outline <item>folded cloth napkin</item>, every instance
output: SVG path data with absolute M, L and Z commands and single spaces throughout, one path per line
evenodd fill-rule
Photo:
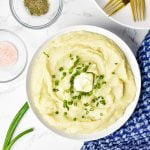
M 104 138 L 92 141 L 85 142 L 81 150 L 150 150 L 150 31 L 149 31 L 141 45 L 137 53 L 137 59 L 140 67 L 142 79 L 142 84 L 141 95 L 137 106 L 133 114 L 130 118 L 125 124 L 125 125 L 114 133 Z

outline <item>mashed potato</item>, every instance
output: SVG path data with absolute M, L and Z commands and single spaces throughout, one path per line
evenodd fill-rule
M 31 75 L 30 84 L 32 100 L 37 109 L 46 122 L 48 122 L 50 126 L 52 126 L 67 133 L 78 134 L 88 134 L 106 128 L 112 124 L 123 115 L 124 112 L 127 107 L 134 99 L 136 92 L 136 87 L 133 75 L 129 65 L 124 55 L 116 44 L 108 38 L 102 35 L 85 31 L 80 31 L 76 32 L 72 32 L 64 34 L 47 43 L 42 49 L 34 62 Z

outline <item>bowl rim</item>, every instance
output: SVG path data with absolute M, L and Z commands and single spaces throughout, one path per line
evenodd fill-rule
M 28 68 L 27 73 L 26 84 L 26 88 L 27 96 L 29 104 L 30 105 L 33 112 L 40 122 L 50 131 L 51 131 L 60 136 L 62 136 L 66 138 L 84 141 L 87 140 L 93 140 L 102 138 L 107 136 L 113 133 L 123 126 L 131 116 L 133 113 L 137 105 L 139 99 L 141 88 L 141 76 L 139 66 L 135 57 L 132 50 L 129 47 L 122 39 L 110 31 L 100 27 L 87 25 L 76 25 L 78 26 L 73 26 L 65 28 L 61 30 L 54 34 L 40 46 L 33 56 Z M 63 132 L 56 129 L 48 124 L 42 117 L 38 111 L 35 107 L 33 103 L 35 103 L 31 100 L 30 89 L 30 84 L 29 86 L 30 81 L 30 77 L 32 69 L 32 66 L 36 57 L 41 50 L 44 46 L 46 44 L 53 39 L 65 33 L 76 31 L 84 31 L 82 30 L 96 33 L 101 34 L 111 39 L 120 47 L 118 44 L 120 42 L 130 54 L 130 61 L 134 63 L 134 71 L 136 68 L 136 74 L 133 70 L 133 66 L 131 66 L 131 64 L 127 58 L 129 64 L 130 64 L 132 72 L 133 72 L 135 80 L 137 91 L 136 89 L 136 94 L 135 98 L 127 107 L 123 115 L 123 116 L 120 117 L 124 119 L 118 124 L 120 125 L 112 127 L 120 120 L 120 118 L 106 129 L 106 131 L 109 127 L 109 131 L 105 132 L 105 128 L 104 130 L 104 134 L 102 129 L 102 131 L 97 131 L 96 133 L 86 134 L 84 136 L 82 135 L 77 137 L 73 135 L 67 134 Z M 123 50 L 122 51 L 126 57 L 127 57 Z M 135 79 L 135 74 L 138 77 L 136 78 Z M 108 37 L 108 35 L 110 36 L 112 37 Z M 113 40 L 112 38 L 113 36 Z M 126 113 L 126 117 L 125 115 Z
M 96 6 L 102 13 L 103 14 L 109 19 L 118 24 L 124 27 L 127 27 L 132 29 L 145 30 L 149 30 L 150 28 L 150 27 L 134 27 L 130 25 L 128 25 L 117 20 L 110 16 L 106 13 L 103 11 L 103 10 L 98 4 L 96 0 L 93 0 L 93 4 L 94 2 Z
M 29 24 L 22 21 L 21 21 L 15 11 L 12 2 L 13 4 L 13 0 L 9 0 L 9 6 L 12 14 L 15 19 L 22 25 L 28 28 L 38 30 L 36 29 L 41 29 L 49 27 L 51 25 L 56 22 L 56 21 L 60 16 L 62 12 L 63 8 L 63 0 L 59 0 L 59 7 L 57 12 L 54 18 L 47 23 L 46 23 L 42 25 L 37 26 L 29 25 Z

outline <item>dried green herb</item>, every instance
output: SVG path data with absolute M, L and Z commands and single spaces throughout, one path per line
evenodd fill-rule
M 30 13 L 30 14 L 35 16 L 39 16 L 43 15 L 47 13 L 49 9 L 49 5 L 48 0 L 24 0 L 24 4 Z

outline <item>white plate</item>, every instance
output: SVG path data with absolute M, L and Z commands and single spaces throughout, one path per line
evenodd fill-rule
M 150 0 L 145 0 L 146 4 L 146 19 L 144 21 L 140 22 L 134 22 L 132 15 L 132 10 L 131 12 L 130 4 L 129 4 L 123 8 L 118 12 L 112 16 L 108 16 L 103 10 L 104 9 L 102 9 L 109 0 L 93 0 L 101 11 L 108 17 L 119 24 L 121 24 L 121 25 L 136 29 L 150 29 Z
M 88 26 L 85 25 L 81 26 L 76 26 L 67 28 L 62 30 L 54 35 L 55 36 L 50 37 L 50 39 L 44 43 L 34 55 L 29 67 L 27 77 L 26 85 L 29 102 L 33 111 L 36 115 L 39 120 L 49 129 L 62 136 L 75 139 L 86 140 L 92 140 L 105 137 L 106 136 L 114 132 L 120 128 L 129 118 L 132 114 L 137 104 L 139 98 L 141 86 L 141 80 L 139 68 L 135 57 L 133 53 L 129 47 L 117 36 L 109 31 L 105 30 L 105 29 L 93 26 Z M 52 127 L 44 121 L 42 117 L 38 112 L 33 103 L 31 98 L 30 87 L 30 78 L 32 67 L 32 65 L 37 55 L 44 45 L 51 40 L 56 37 L 68 32 L 77 31 L 81 31 L 79 30 L 84 30 L 86 31 L 98 33 L 103 35 L 113 40 L 121 49 L 124 53 L 130 65 L 134 75 L 136 83 L 137 89 L 136 95 L 134 100 L 127 108 L 123 116 L 112 125 L 105 129 L 101 131 L 98 131 L 98 132 L 86 135 L 77 135 L 67 134 Z

